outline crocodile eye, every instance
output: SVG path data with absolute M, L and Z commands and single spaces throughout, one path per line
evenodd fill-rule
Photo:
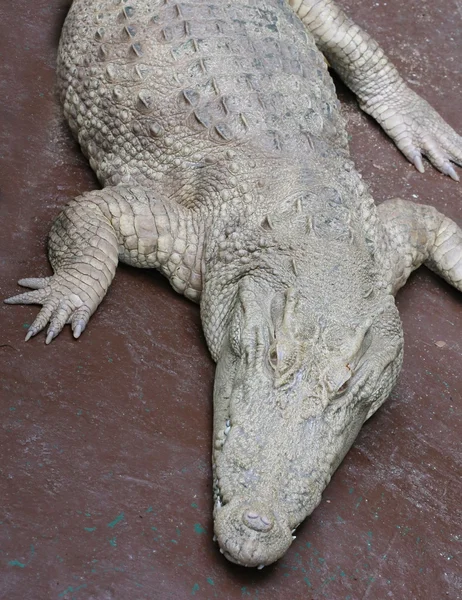
M 353 371 L 349 363 L 348 365 L 345 365 L 347 371 L 346 372 L 345 376 L 344 381 L 336 391 L 334 396 L 339 396 L 343 394 L 347 389 L 349 385 L 351 378 L 353 374 Z
M 345 392 L 348 386 L 348 381 L 347 381 L 336 391 L 337 395 L 339 395 Z
M 269 362 L 272 368 L 276 370 L 278 362 L 278 357 L 277 348 L 275 345 L 270 348 L 269 355 Z

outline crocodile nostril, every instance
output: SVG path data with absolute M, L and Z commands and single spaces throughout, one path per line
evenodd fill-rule
M 252 529 L 256 531 L 264 532 L 268 531 L 272 528 L 274 523 L 272 518 L 266 514 L 250 510 L 246 510 L 243 514 L 243 521 L 245 525 Z

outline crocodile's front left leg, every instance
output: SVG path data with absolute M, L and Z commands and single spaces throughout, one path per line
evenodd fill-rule
M 317 45 L 343 80 L 358 97 L 361 108 L 377 120 L 384 130 L 394 141 L 400 150 L 419 171 L 423 172 L 422 154 L 426 156 L 433 165 L 442 172 L 457 181 L 459 177 L 450 162 L 462 166 L 462 139 L 439 115 L 426 101 L 408 87 L 393 64 L 389 61 L 381 47 L 364 31 L 349 19 L 333 0 L 289 0 L 290 5 L 313 35 Z
M 49 325 L 47 331 L 46 343 L 50 343 L 59 333 L 67 322 L 71 324 L 74 336 L 78 338 L 86 326 L 90 318 L 104 297 L 113 279 L 119 259 L 134 266 L 148 268 L 157 268 L 167 276 L 175 289 L 195 301 L 199 300 L 202 286 L 201 271 L 203 228 L 197 214 L 169 199 L 160 199 L 142 188 L 114 187 L 88 193 L 70 202 L 55 221 L 51 229 L 48 243 L 49 257 L 54 273 L 51 277 L 22 279 L 19 284 L 34 290 L 10 298 L 4 301 L 10 304 L 43 304 L 42 309 L 28 330 L 26 341 Z

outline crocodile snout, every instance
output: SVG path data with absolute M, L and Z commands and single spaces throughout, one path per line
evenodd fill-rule
M 285 553 L 292 542 L 292 536 L 286 516 L 276 509 L 271 507 L 269 502 L 241 497 L 234 497 L 230 502 L 216 509 L 215 516 L 215 533 L 222 553 L 231 561 L 249 567 L 260 567 L 273 563 Z

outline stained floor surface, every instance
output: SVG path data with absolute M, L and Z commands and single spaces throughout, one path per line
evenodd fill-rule
M 462 599 L 461 538 L 461 409 L 462 297 L 424 268 L 414 275 L 398 299 L 406 336 L 406 359 L 399 383 L 388 402 L 366 425 L 324 494 L 322 504 L 297 532 L 297 539 L 283 560 L 261 572 L 237 567 L 223 559 L 212 540 L 212 499 L 210 462 L 213 366 L 202 336 L 198 308 L 172 291 L 162 276 L 121 266 L 108 295 L 81 339 L 74 342 L 68 329 L 47 348 L 42 335 L 26 344 L 22 339 L 38 308 L 1 306 L 0 351 L 0 597 L 9 600 L 140 600 L 229 599 L 259 600 L 308 599 Z M 1 42 L 0 119 L 1 257 L 0 296 L 15 294 L 18 278 L 49 273 L 44 244 L 52 220 L 69 199 L 98 185 L 64 122 L 55 93 L 55 61 L 60 28 L 69 5 L 69 0 L 21 0 L 0 4 Z M 341 2 L 355 19 L 377 38 L 414 88 L 426 98 L 459 130 L 462 89 L 462 12 L 460 0 L 354 1 Z M 352 155 L 379 202 L 394 195 L 432 204 L 462 224 L 462 187 L 429 168 L 423 176 L 408 165 L 377 126 L 359 111 L 351 95 L 338 86 L 352 139 Z

